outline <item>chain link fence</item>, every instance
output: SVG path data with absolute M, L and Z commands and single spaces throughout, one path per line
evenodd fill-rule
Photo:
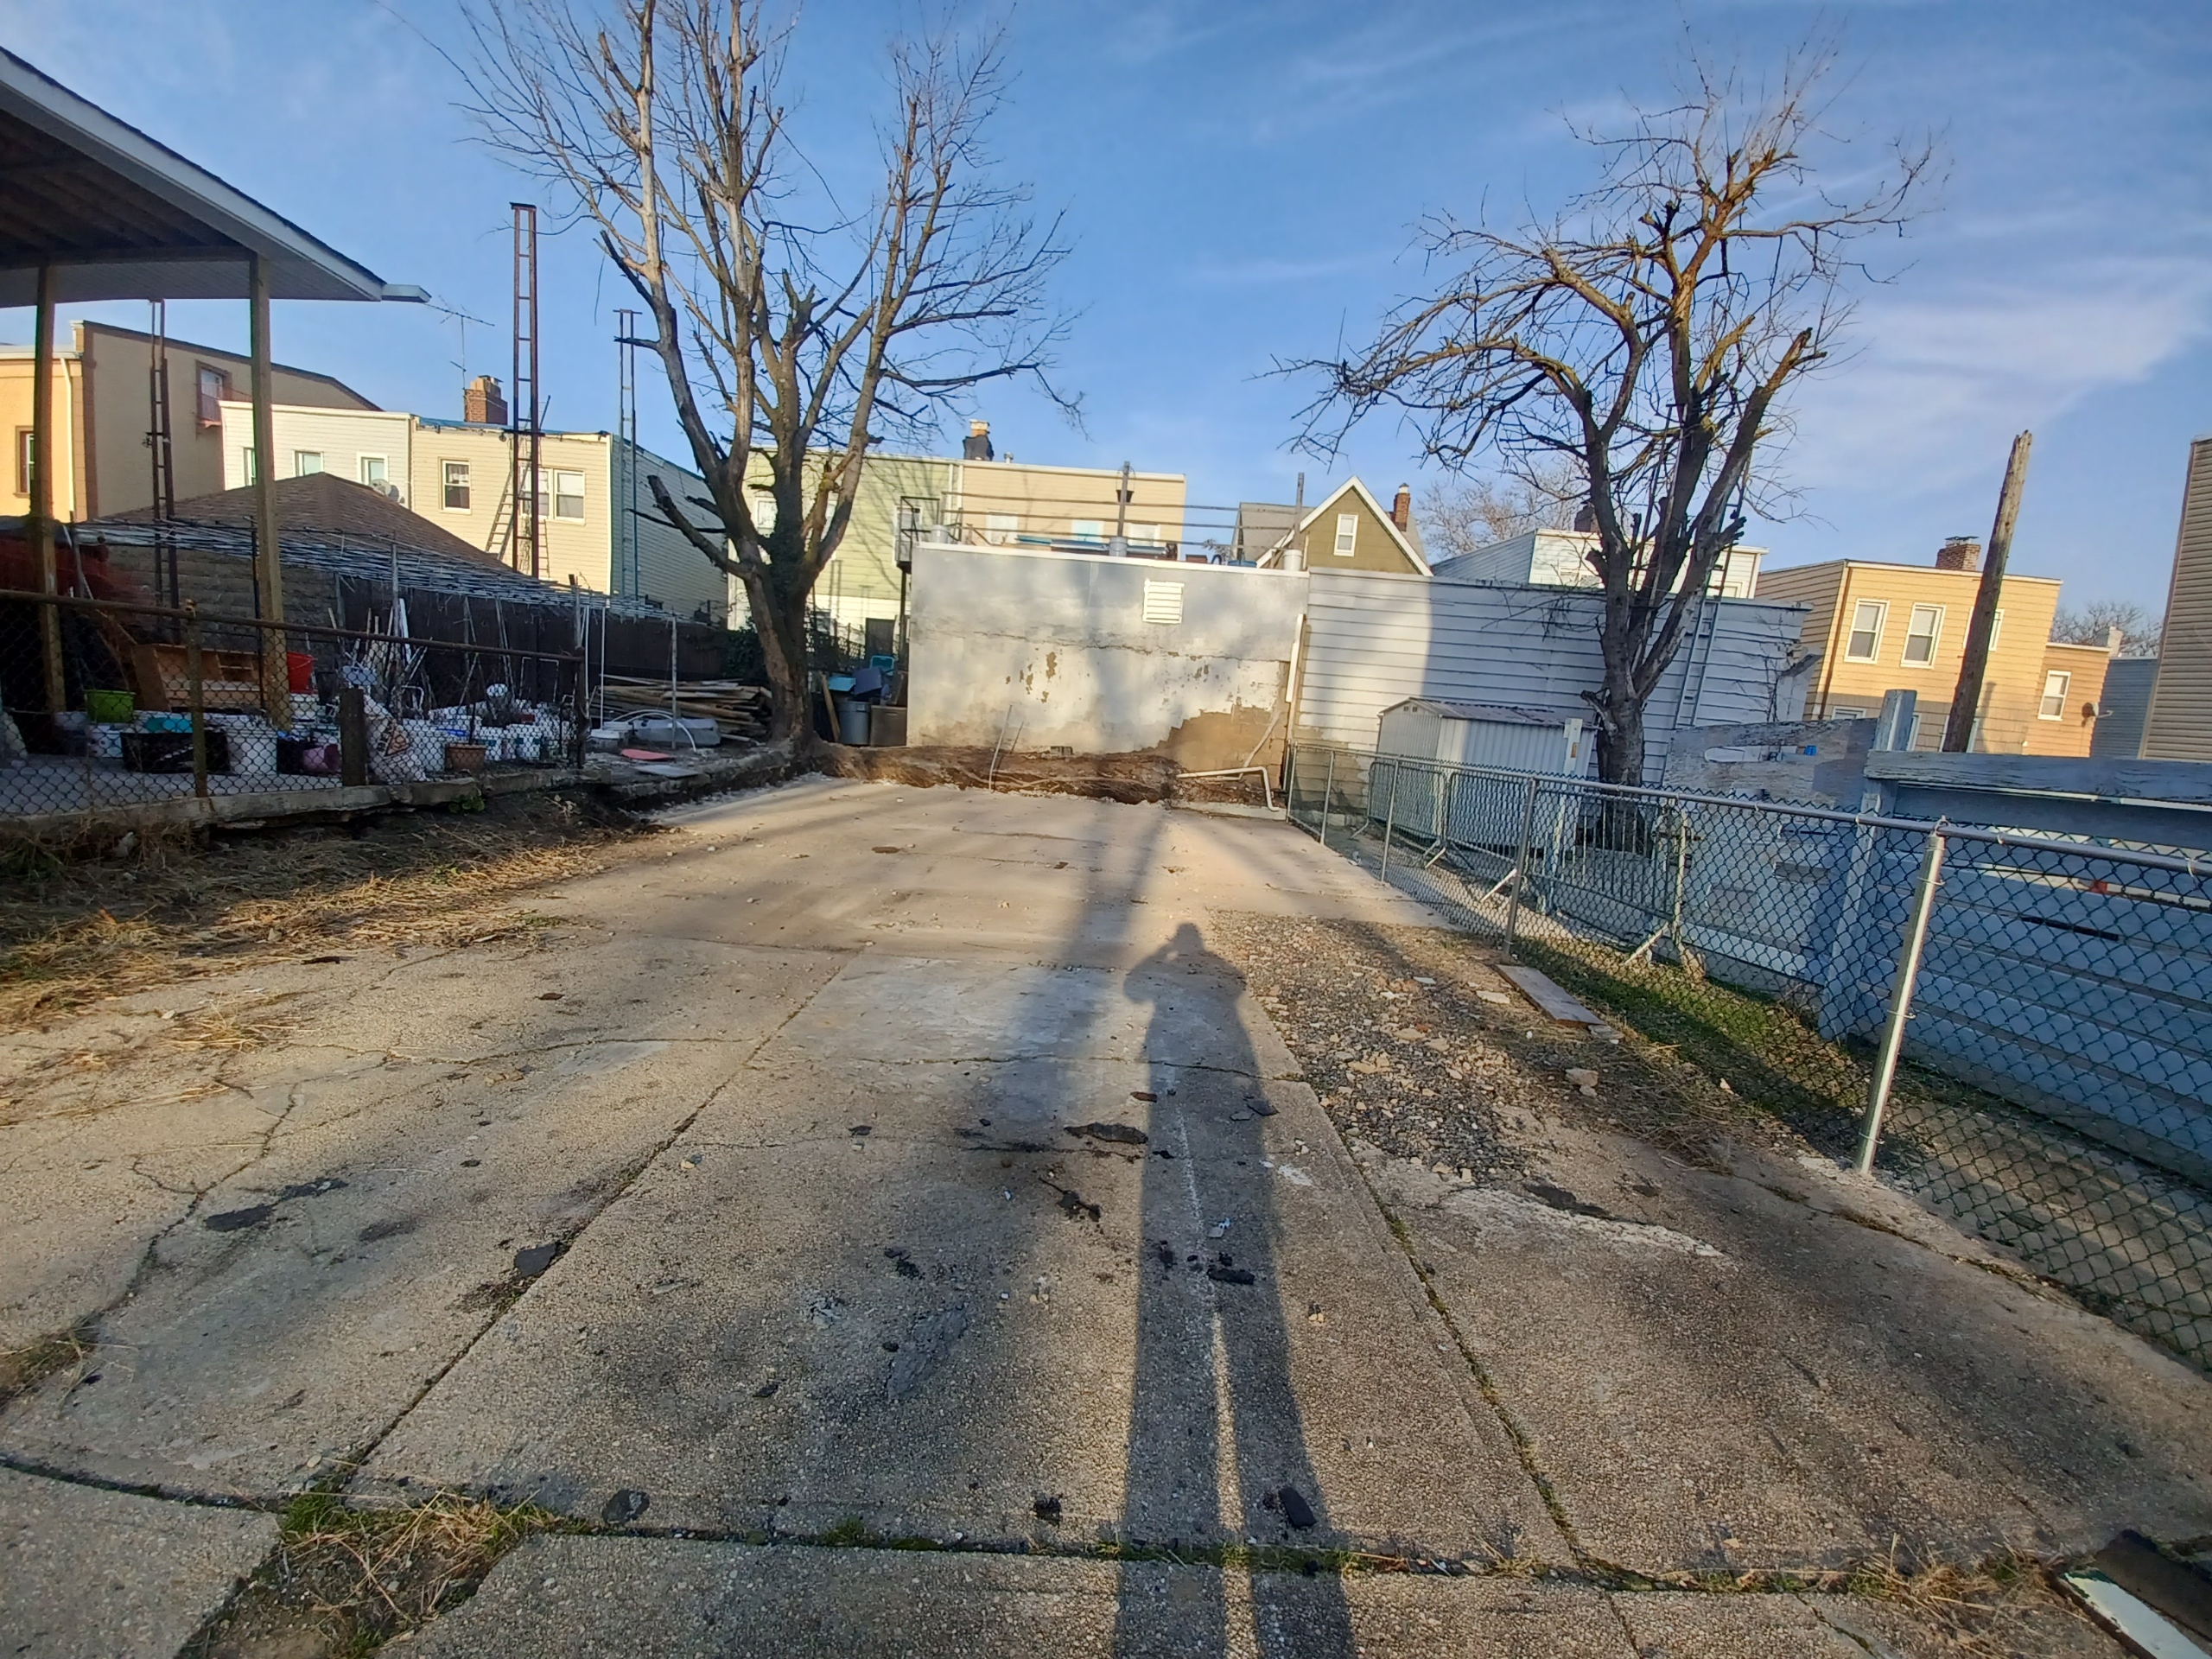
M 1641 1034 L 1719 1076 L 1825 1153 L 1869 1168 L 2131 1330 L 2212 1370 L 2212 862 L 1971 828 L 1299 747 L 1290 756 L 1287 810 L 1294 822 L 1472 931 L 1491 936 Z
M 585 730 L 582 656 L 491 645 L 453 643 L 91 599 L 0 590 L 0 823 L 68 819 L 193 798 L 311 795 L 317 791 L 580 764 Z

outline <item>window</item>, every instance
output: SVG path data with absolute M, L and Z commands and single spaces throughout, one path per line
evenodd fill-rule
M 2056 721 L 2065 717 L 2071 675 L 2067 672 L 2052 672 L 2046 675 L 2038 713 L 2041 719 Z
M 324 456 L 321 452 L 295 450 L 295 476 L 305 476 L 320 474 L 323 471 Z
M 255 450 L 250 446 L 241 449 L 243 481 L 245 486 L 252 486 L 257 482 L 257 471 Z
M 1340 557 L 1351 557 L 1355 554 L 1358 521 L 1357 514 L 1346 513 L 1338 515 L 1333 550 L 1334 556 Z
M 442 504 L 446 510 L 466 512 L 472 506 L 470 462 L 447 461 L 442 463 Z
M 778 519 L 778 509 L 775 496 L 766 489 L 756 488 L 751 492 L 750 510 L 754 526 L 759 534 L 765 536 L 772 532 Z
M 1844 654 L 1848 661 L 1872 662 L 1877 661 L 1886 615 L 1886 604 L 1880 601 L 1859 601 L 1856 607 Z
M 579 471 L 559 471 L 552 474 L 554 516 L 558 518 L 581 521 L 585 516 L 584 493 L 584 474 Z
M 1924 749 L 1923 738 L 1927 733 L 1928 715 L 1916 712 L 1912 717 L 1906 745 L 1907 749 L 1912 751 L 1921 751 Z
M 2005 613 L 2001 608 L 1993 612 L 1988 645 L 1991 650 L 1996 649 L 2000 641 Z
M 390 493 L 388 474 L 388 457 L 364 454 L 359 457 L 359 477 L 361 483 L 381 493 Z
M 986 514 L 984 537 L 987 542 L 995 544 L 1005 544 L 1016 539 L 1020 527 L 1019 515 L 1001 513 Z
M 1074 520 L 1071 524 L 1072 534 L 1076 539 L 1088 541 L 1103 541 L 1105 535 L 1105 525 L 1103 520 Z
M 1183 599 L 1185 584 L 1178 582 L 1164 582 L 1147 579 L 1144 582 L 1142 620 L 1147 623 L 1178 625 L 1183 620 Z
M 221 418 L 220 403 L 232 396 L 228 372 L 202 364 L 196 370 L 197 417 L 200 424 L 207 426 L 219 425 Z
M 1831 718 L 1856 720 L 1868 718 L 1867 710 L 1861 706 L 1839 705 L 1831 709 Z
M 1933 663 L 1941 632 L 1944 612 L 1942 607 L 1929 605 L 1916 605 L 1912 609 L 1907 633 L 1903 650 L 1902 662 L 1904 666 L 1930 666 Z
M 1130 524 L 1127 530 L 1127 539 L 1133 543 L 1147 545 L 1157 545 L 1160 541 L 1160 526 L 1155 524 Z
M 31 428 L 17 428 L 16 436 L 16 480 L 15 494 L 27 498 L 30 493 L 30 475 L 33 463 L 35 432 Z

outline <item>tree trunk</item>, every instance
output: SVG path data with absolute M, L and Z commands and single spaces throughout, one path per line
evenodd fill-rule
M 805 625 L 809 595 L 803 591 L 794 598 L 776 592 L 772 572 L 743 575 L 753 626 L 760 643 L 771 696 L 769 729 L 770 740 L 803 739 L 811 732 L 811 712 L 808 703 L 809 682 Z
M 1644 709 L 1625 687 L 1616 687 L 1610 676 L 1597 701 L 1598 725 L 1596 741 L 1599 779 L 1603 782 L 1639 787 L 1643 780 L 1644 746 Z

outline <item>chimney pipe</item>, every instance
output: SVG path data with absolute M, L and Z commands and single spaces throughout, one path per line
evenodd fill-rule
M 1971 536 L 1953 536 L 1946 539 L 1936 556 L 1935 565 L 1941 569 L 1972 573 L 1980 570 L 1982 555 L 1982 545 L 1980 538 Z
M 1391 519 L 1400 531 L 1406 531 L 1409 524 L 1412 501 L 1409 486 L 1402 482 L 1397 488 L 1391 510 Z
M 1595 533 L 1598 529 L 1597 516 L 1592 504 L 1586 499 L 1579 505 L 1573 520 L 1572 527 L 1577 533 Z

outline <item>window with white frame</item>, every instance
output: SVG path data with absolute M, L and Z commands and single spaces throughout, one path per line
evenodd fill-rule
M 1856 720 L 1868 718 L 1868 712 L 1864 707 L 1852 705 L 1837 705 L 1830 710 L 1831 718 Z
M 1143 620 L 1146 623 L 1179 625 L 1183 620 L 1184 583 L 1146 579 L 1143 590 Z
M 2071 677 L 2070 673 L 2054 671 L 2046 675 L 2038 712 L 2039 719 L 2053 721 L 2062 720 L 2065 715 Z
M 1995 649 L 2000 642 L 2005 613 L 2002 608 L 1993 611 L 1988 645 L 1990 649 Z
M 256 452 L 250 445 L 241 449 L 243 481 L 248 486 L 257 483 L 257 470 Z
M 1845 652 L 1846 660 L 1871 663 L 1878 660 L 1886 614 L 1887 605 L 1882 601 L 1863 601 L 1856 605 Z
M 1912 609 L 1902 654 L 1902 664 L 1910 667 L 1932 666 L 1940 639 L 1945 607 L 1933 605 L 1915 605 Z
M 466 512 L 472 507 L 472 480 L 470 462 L 464 461 L 446 461 L 442 463 L 443 508 L 449 511 Z
M 323 472 L 324 455 L 320 451 L 295 450 L 295 476 L 308 476 Z
M 1911 720 L 1906 744 L 1907 750 L 1921 751 L 1929 747 L 1924 741 L 1929 734 L 1929 715 L 1916 712 Z
M 196 385 L 196 409 L 198 422 L 204 426 L 219 425 L 221 421 L 220 403 L 231 396 L 230 375 L 222 369 L 202 364 L 197 366 Z
M 358 457 L 359 476 L 360 483 L 383 493 L 390 493 L 389 458 L 383 455 L 363 454 Z
M 1358 520 L 1356 513 L 1344 513 L 1338 515 L 1333 549 L 1334 556 L 1349 558 L 1355 556 Z
M 585 476 L 581 471 L 557 471 L 552 474 L 554 517 L 563 520 L 581 521 L 585 518 Z

